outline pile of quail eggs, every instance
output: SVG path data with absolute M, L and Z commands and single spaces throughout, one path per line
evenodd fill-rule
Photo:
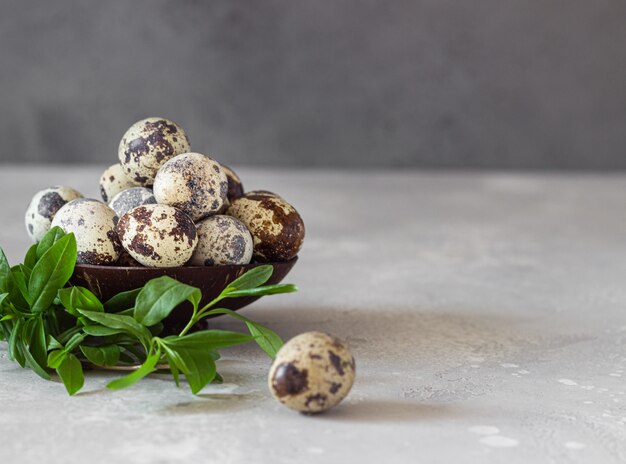
M 245 193 L 240 179 L 234 171 L 209 156 L 192 151 L 185 131 L 178 124 L 163 118 L 147 118 L 132 125 L 123 136 L 118 149 L 119 162 L 106 169 L 99 180 L 102 201 L 83 197 L 77 190 L 63 186 L 50 187 L 35 194 L 26 212 L 25 220 L 28 233 L 33 241 L 39 241 L 52 226 L 59 226 L 67 233 L 73 232 L 77 242 L 78 264 L 158 267 L 228 265 L 246 264 L 254 260 L 261 262 L 287 261 L 295 257 L 302 246 L 305 233 L 304 223 L 297 210 L 279 195 L 266 191 L 253 191 Z

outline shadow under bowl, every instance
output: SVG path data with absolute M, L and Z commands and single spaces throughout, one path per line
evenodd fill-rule
M 70 280 L 70 284 L 87 288 L 104 301 L 121 292 L 132 290 L 142 287 L 151 279 L 163 276 L 168 276 L 186 284 L 199 288 L 202 293 L 201 306 L 216 298 L 228 284 L 249 270 L 267 263 L 273 267 L 273 273 L 266 285 L 280 283 L 296 263 L 298 258 L 296 257 L 286 262 L 260 263 L 252 263 L 244 265 L 200 266 L 189 266 L 165 268 L 102 266 L 82 264 L 77 264 Z M 175 331 L 183 328 L 191 316 L 192 308 L 190 303 L 186 302 L 175 309 L 163 322 L 167 332 Z M 219 305 L 236 311 L 261 297 L 243 297 L 223 300 Z

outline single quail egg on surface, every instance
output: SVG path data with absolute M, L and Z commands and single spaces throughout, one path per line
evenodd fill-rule
M 355 361 L 347 347 L 336 338 L 321 332 L 308 332 L 299 335 L 288 341 L 279 351 L 271 367 L 268 380 L 271 393 L 280 402 L 290 408 L 305 413 L 318 413 L 332 408 L 347 396 L 353 384 L 355 377 Z
M 228 178 L 219 163 L 207 156 L 197 153 L 186 153 L 177 156 L 168 161 L 159 169 L 154 182 L 153 190 L 157 202 L 175 207 L 186 213 L 195 221 L 219 212 L 227 199 L 228 185 Z
M 120 192 L 112 198 L 109 205 L 115 212 L 118 217 L 123 216 L 128 211 L 138 206 L 149 204 L 156 204 L 157 202 L 151 189 L 143 187 L 132 187 Z
M 100 188 L 101 196 L 105 203 L 107 203 L 116 195 L 120 192 L 136 185 L 132 180 L 128 178 L 123 167 L 118 163 L 107 168 L 103 173 L 100 179 Z
M 252 236 L 246 227 L 238 219 L 224 215 L 215 215 L 196 223 L 198 238 L 198 244 L 188 264 L 201 266 L 235 264 L 248 264 L 252 258 L 253 248 Z
M 161 165 L 178 154 L 189 152 L 190 148 L 188 137 L 182 128 L 175 123 L 164 118 L 152 117 L 137 122 L 130 127 L 124 135 L 119 145 L 118 154 L 120 162 L 129 178 L 133 181 L 135 185 L 148 186 L 152 185 L 156 174 Z
M 221 168 L 225 173 L 227 177 L 228 183 L 228 188 L 227 197 L 230 202 L 244 195 L 244 191 L 243 185 L 239 176 L 229 167 L 221 163 Z
M 82 198 L 82 194 L 72 188 L 63 186 L 55 186 L 47 188 L 36 193 L 33 197 L 25 213 L 25 222 L 27 231 L 30 238 L 35 242 L 39 242 L 49 230 L 53 219 L 57 212 L 61 208 L 68 202 L 78 198 Z
M 129 211 L 120 218 L 117 227 L 117 232 L 123 247 L 130 255 L 142 265 L 150 267 L 171 267 L 182 266 L 190 259 L 198 241 L 196 228 L 190 217 L 181 211 L 171 206 L 159 204 L 150 204 L 137 207 Z
M 253 237 L 254 245 L 254 257 L 261 261 L 287 261 L 296 256 L 302 246 L 305 234 L 305 229 L 303 221 L 296 209 L 280 197 L 263 194 L 246 193 L 243 197 L 234 200 L 228 209 L 227 214 L 237 218 L 249 229 Z
M 112 209 L 103 203 L 93 199 L 81 198 L 69 202 L 58 211 L 52 222 L 52 226 L 59 226 L 67 233 L 74 233 L 77 244 L 77 263 L 100 265 L 114 264 L 118 259 L 122 248 L 117 238 L 116 229 L 117 217 Z

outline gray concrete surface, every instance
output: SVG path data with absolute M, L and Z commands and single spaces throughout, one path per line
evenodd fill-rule
M 90 373 L 83 393 L 70 399 L 59 382 L 47 382 L 8 362 L 4 345 L 0 345 L 0 463 L 174 463 L 179 462 L 270 463 L 358 462 L 365 463 L 623 463 L 626 459 L 626 222 L 624 218 L 625 176 L 484 174 L 478 173 L 338 174 L 329 170 L 312 172 L 241 169 L 247 188 L 274 188 L 299 208 L 309 229 L 301 260 L 287 279 L 301 286 L 298 294 L 264 298 L 244 311 L 287 337 L 312 329 L 334 332 L 350 344 L 357 360 L 358 379 L 348 400 L 326 416 L 306 417 L 285 409 L 270 397 L 265 384 L 269 361 L 253 346 L 229 350 L 219 365 L 226 384 L 207 387 L 197 398 L 165 377 L 153 376 L 127 391 L 111 392 L 103 388 L 113 373 Z M 0 173 L 0 196 L 3 200 L 0 242 L 14 262 L 28 246 L 21 216 L 31 193 L 46 183 L 70 184 L 87 194 L 95 194 L 98 169 L 3 169 Z M 233 329 L 238 325 L 219 319 L 214 326 Z
M 232 1 L 150 0 L 87 2 L 75 0 L 2 0 L 0 10 L 0 162 L 101 162 L 115 152 L 123 132 L 136 120 L 149 116 L 166 116 L 186 127 L 196 150 L 250 165 L 299 166 L 408 166 L 626 169 L 626 46 L 626 2 L 619 0 L 472 1 L 436 0 L 349 0 L 312 2 L 301 0 Z

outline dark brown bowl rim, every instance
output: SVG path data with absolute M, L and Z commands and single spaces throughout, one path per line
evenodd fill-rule
M 244 267 L 249 267 L 251 268 L 263 265 L 278 266 L 297 262 L 298 256 L 286 261 L 262 262 L 254 262 L 246 264 L 233 264 L 223 265 L 201 266 L 184 266 L 166 267 L 122 266 L 104 265 L 82 264 L 76 264 L 74 268 L 78 268 L 87 270 L 91 269 L 104 270 L 120 270 L 138 272 L 146 272 L 180 270 L 185 269 L 194 270 L 236 269 Z

